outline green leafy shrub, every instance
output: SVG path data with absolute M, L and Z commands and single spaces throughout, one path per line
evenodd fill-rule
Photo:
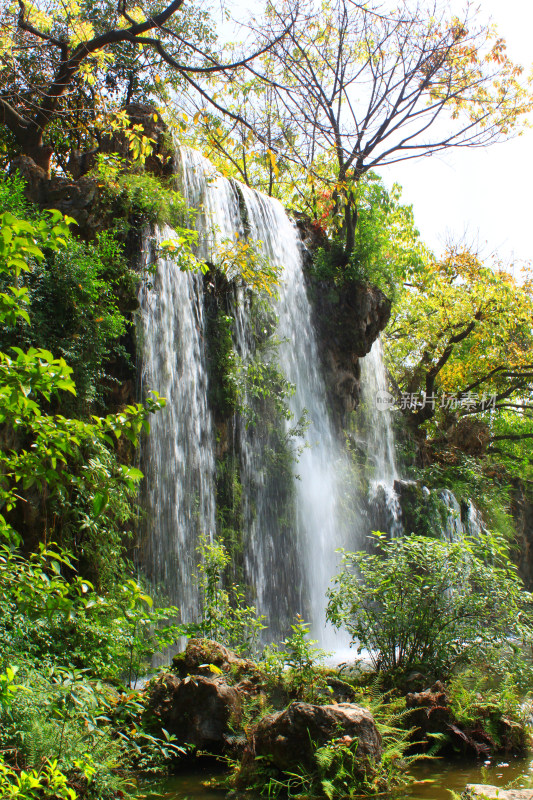
M 412 207 L 401 203 L 401 188 L 395 183 L 390 191 L 386 189 L 381 178 L 371 171 L 358 183 L 356 200 L 358 212 L 354 246 L 347 265 L 343 257 L 344 247 L 343 237 L 338 234 L 326 248 L 319 248 L 314 255 L 313 275 L 320 280 L 332 280 L 337 284 L 348 282 L 368 282 L 379 287 L 390 296 L 394 297 L 407 272 L 415 273 L 423 268 L 426 254 L 414 222 Z
M 228 646 L 240 654 L 252 655 L 256 651 L 260 632 L 265 628 L 263 615 L 258 615 L 255 606 L 247 604 L 244 588 L 232 583 L 228 590 L 223 584 L 223 574 L 229 563 L 230 558 L 224 544 L 221 540 L 210 541 L 207 536 L 202 535 L 197 550 L 200 560 L 195 578 L 200 592 L 201 616 L 198 621 L 197 626 L 202 636 L 216 640 Z
M 329 600 L 327 614 L 336 627 L 345 627 L 360 650 L 367 650 L 376 669 L 400 677 L 417 668 L 439 677 L 447 676 L 455 665 L 488 656 L 507 647 L 508 637 L 531 638 L 531 600 L 509 559 L 505 543 L 488 533 L 474 539 L 468 537 L 452 542 L 412 535 L 387 541 L 385 534 L 374 534 L 373 542 L 377 552 L 343 553 L 342 569 L 328 593 Z
M 77 392 L 54 400 L 57 408 L 70 415 L 88 414 L 95 406 L 100 406 L 115 386 L 117 378 L 112 375 L 111 365 L 121 359 L 126 370 L 130 369 L 128 356 L 122 343 L 128 324 L 126 316 L 135 306 L 138 277 L 128 265 L 122 244 L 109 232 L 100 233 L 93 242 L 87 243 L 75 239 L 64 224 L 58 246 L 45 242 L 39 252 L 25 251 L 25 267 L 19 280 L 32 326 L 19 324 L 11 317 L 4 319 L 0 328 L 0 349 L 16 346 L 26 349 L 33 347 L 45 349 L 65 359 L 71 368 Z M 0 178 L 0 213 L 11 213 L 37 230 L 47 224 L 48 212 L 41 212 L 23 199 L 24 182 L 16 176 Z M 12 291 L 9 274 L 5 273 L 0 278 L 2 292 Z
M 514 752 L 525 752 L 530 741 L 527 733 L 531 712 L 531 700 L 518 687 L 516 677 L 508 671 L 500 675 L 489 665 L 475 665 L 452 675 L 447 686 L 447 697 L 451 713 L 457 724 L 466 729 L 479 729 L 492 742 L 495 749 L 503 749 Z

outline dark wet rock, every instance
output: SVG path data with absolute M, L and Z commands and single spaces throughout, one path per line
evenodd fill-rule
M 372 345 L 388 322 L 391 310 L 391 302 L 380 289 L 363 282 L 350 282 L 341 287 L 334 286 L 324 280 L 312 284 L 313 305 L 319 343 L 329 396 L 338 419 L 342 423 L 348 414 L 357 407 L 360 397 L 360 367 L 359 360 L 369 353 Z
M 347 744 L 358 739 L 357 753 L 361 760 L 361 769 L 381 759 L 382 753 L 381 737 L 370 712 L 354 704 L 346 703 L 322 706 L 299 702 L 293 702 L 283 711 L 268 715 L 261 720 L 250 733 L 244 760 L 250 764 L 256 756 L 267 756 L 278 769 L 289 772 L 302 766 L 312 770 L 315 765 L 314 754 L 316 748 L 333 741 L 340 740 Z
M 148 712 L 158 728 L 163 728 L 176 737 L 177 742 L 192 745 L 215 754 L 220 753 L 228 746 L 232 746 L 233 729 L 241 720 L 242 697 L 239 691 L 228 684 L 223 676 L 206 677 L 201 675 L 191 676 L 181 679 L 170 672 L 158 678 L 149 690 Z
M 477 456 L 482 456 L 485 452 L 490 439 L 490 433 L 489 426 L 483 421 L 470 416 L 459 418 L 446 432 L 446 436 L 449 444 L 468 455 Z
M 406 708 L 412 710 L 409 719 L 409 724 L 417 727 L 416 738 L 419 739 L 421 735 L 425 737 L 429 734 L 442 733 L 446 731 L 451 720 L 445 689 L 442 683 L 438 681 L 432 687 L 420 692 L 411 692 L 406 695 Z
M 524 726 L 500 714 L 489 719 L 490 712 L 480 712 L 480 719 L 467 726 L 456 720 L 448 703 L 445 688 L 441 682 L 436 682 L 432 687 L 421 692 L 410 693 L 406 695 L 406 707 L 412 711 L 408 722 L 416 728 L 412 739 L 424 749 L 431 747 L 435 741 L 434 734 L 444 734 L 446 738 L 442 745 L 442 752 L 468 757 L 486 758 L 498 752 L 515 753 L 523 753 L 527 745 Z
M 533 503 L 530 497 L 530 491 L 526 491 L 526 485 L 516 480 L 512 500 L 511 509 L 516 531 L 516 539 L 518 547 L 513 552 L 513 558 L 518 568 L 519 573 L 528 591 L 533 591 Z

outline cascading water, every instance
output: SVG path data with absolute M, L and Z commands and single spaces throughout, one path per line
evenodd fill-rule
M 156 389 L 166 400 L 166 407 L 151 419 L 151 430 L 142 454 L 142 464 L 146 479 L 144 503 L 146 514 L 143 554 L 144 567 L 155 586 L 159 586 L 171 602 L 179 604 L 183 621 L 191 621 L 197 613 L 197 600 L 191 578 L 197 562 L 195 551 L 200 534 L 215 535 L 214 432 L 207 397 L 207 378 L 204 339 L 203 289 L 201 275 L 181 271 L 173 260 L 159 257 L 151 286 L 144 284 L 140 296 L 143 357 L 142 379 L 143 389 Z M 159 242 L 173 237 L 173 231 L 167 228 L 160 231 L 156 237 Z
M 336 478 L 343 470 L 344 453 L 335 436 L 328 412 L 325 390 L 304 279 L 302 255 L 297 231 L 279 202 L 243 187 L 251 237 L 261 242 L 265 253 L 272 263 L 282 265 L 283 269 L 275 310 L 278 316 L 279 360 L 282 371 L 295 388 L 289 404 L 294 422 L 306 414 L 307 422 L 302 451 L 295 467 L 296 516 L 295 537 L 304 568 L 302 597 L 306 597 L 313 631 L 325 647 L 339 647 L 339 640 L 325 622 L 325 596 L 327 587 L 338 566 L 337 548 L 346 543 L 338 511 L 339 489 Z M 264 549 L 264 542 L 257 541 L 258 535 L 263 539 L 265 532 L 260 516 L 255 522 L 252 540 L 257 548 Z M 283 563 L 284 542 L 280 542 L 281 548 L 277 564 Z M 352 539 L 350 546 L 358 547 L 361 543 Z
M 365 421 L 364 444 L 369 466 L 370 477 L 369 486 L 370 502 L 379 505 L 384 513 L 379 514 L 392 537 L 400 535 L 402 531 L 400 502 L 394 486 L 399 477 L 396 463 L 394 434 L 392 424 L 390 406 L 387 402 L 387 398 L 391 397 L 388 391 L 388 381 L 383 359 L 382 341 L 378 338 L 373 344 L 369 353 L 361 361 L 361 397 L 365 410 Z
M 481 514 L 470 499 L 463 511 L 461 506 L 452 491 L 448 489 L 443 489 L 438 496 L 444 507 L 444 515 L 441 526 L 442 529 L 441 536 L 451 542 L 460 540 L 463 536 L 479 537 L 483 533 L 487 531 Z
M 213 262 L 225 240 L 247 237 L 275 264 L 282 267 L 280 287 L 272 308 L 277 316 L 278 358 L 282 372 L 296 389 L 288 401 L 293 419 L 285 424 L 284 436 L 290 440 L 289 428 L 305 414 L 307 426 L 299 459 L 294 466 L 291 487 L 281 487 L 268 478 L 272 453 L 266 432 L 236 417 L 234 425 L 243 497 L 244 581 L 255 588 L 257 609 L 268 617 L 273 637 L 284 634 L 297 611 L 311 621 L 313 632 L 324 647 L 337 650 L 344 645 L 325 624 L 325 591 L 338 566 L 337 546 L 357 549 L 363 545 L 358 525 L 342 525 L 339 500 L 339 476 L 349 472 L 346 456 L 331 424 L 304 279 L 301 247 L 297 231 L 279 202 L 220 176 L 200 154 L 185 149 L 179 151 L 182 190 L 190 206 L 197 209 L 196 223 L 199 234 L 198 255 Z M 153 583 L 161 583 L 186 620 L 193 617 L 197 607 L 191 578 L 197 559 L 195 551 L 200 533 L 215 535 L 215 437 L 208 402 L 202 278 L 181 271 L 170 261 L 160 259 L 152 288 L 141 292 L 143 343 L 143 383 L 167 398 L 167 408 L 155 417 L 142 462 L 146 478 L 147 533 L 144 560 Z M 233 305 L 235 350 L 245 366 L 253 356 L 254 347 L 249 294 L 243 287 L 235 291 Z M 387 451 L 376 467 L 385 486 L 393 481 L 393 456 Z M 281 507 L 280 495 L 292 494 L 291 513 Z M 172 231 L 163 231 L 159 238 L 171 238 Z M 383 380 L 373 369 L 374 380 Z

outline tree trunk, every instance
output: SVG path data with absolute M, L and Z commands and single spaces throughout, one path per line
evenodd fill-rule
M 19 150 L 18 155 L 27 157 L 33 160 L 35 164 L 45 172 L 48 178 L 50 175 L 50 165 L 53 148 L 49 145 L 43 143 L 44 130 L 33 126 L 24 127 L 20 126 L 15 127 L 8 124 L 16 140 Z
M 345 219 L 344 223 L 345 231 L 345 243 L 343 257 L 344 257 L 345 265 L 347 265 L 355 245 L 355 234 L 357 222 L 357 207 L 351 193 L 349 194 L 345 209 Z

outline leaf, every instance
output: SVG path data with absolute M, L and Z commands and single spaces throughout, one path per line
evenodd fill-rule
M 106 493 L 98 493 L 93 497 L 92 506 L 94 516 L 97 517 L 100 515 L 106 506 L 109 500 L 109 495 Z

